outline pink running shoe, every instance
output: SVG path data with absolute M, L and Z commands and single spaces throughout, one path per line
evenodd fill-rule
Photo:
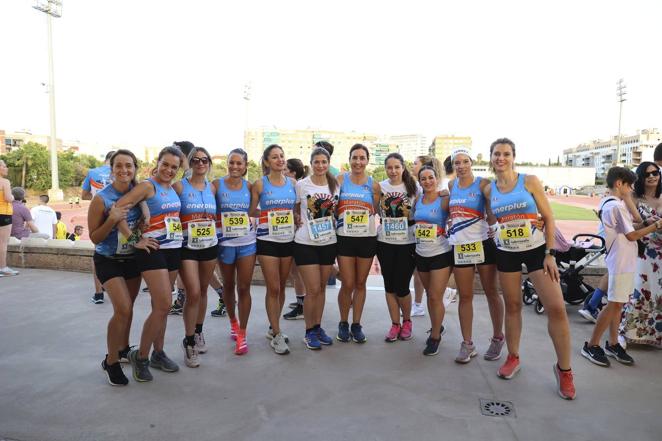
M 399 324 L 392 324 L 392 325 L 388 333 L 386 334 L 385 339 L 386 342 L 394 342 L 397 340 L 400 333 L 401 327 Z
M 239 331 L 239 322 L 235 319 L 234 321 L 230 321 L 231 328 L 230 331 L 230 335 L 231 339 L 236 341 Z
M 412 337 L 412 321 L 410 320 L 405 320 L 402 324 L 398 337 L 401 340 L 410 340 Z
M 504 379 L 510 379 L 514 377 L 518 373 L 520 369 L 520 361 L 519 357 L 509 353 L 505 362 L 498 370 L 497 375 Z
M 246 336 L 246 331 L 244 330 L 239 329 L 236 337 L 236 341 L 235 354 L 238 355 L 243 355 L 247 353 L 248 351 L 247 341 Z

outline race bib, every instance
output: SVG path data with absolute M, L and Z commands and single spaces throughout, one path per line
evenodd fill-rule
M 365 236 L 369 235 L 369 211 L 364 209 L 353 209 L 343 211 L 343 233 L 347 236 Z
M 175 241 L 179 241 L 183 240 L 183 234 L 182 225 L 178 217 L 165 217 L 166 233 L 166 238 Z
M 404 216 L 399 218 L 382 218 L 383 237 L 386 241 L 393 242 L 402 242 L 407 241 L 408 235 L 408 220 Z
M 423 223 L 417 223 L 415 226 L 415 238 L 417 244 L 432 244 L 436 242 L 437 238 L 437 227 L 435 224 Z
M 246 212 L 224 212 L 221 217 L 222 229 L 222 237 L 242 237 L 248 235 L 250 230 L 250 220 Z
M 216 234 L 216 229 L 214 221 L 206 220 L 200 220 L 198 221 L 192 221 L 188 223 L 188 238 L 187 247 L 190 249 L 205 249 L 214 246 L 218 241 Z
M 269 236 L 276 237 L 282 237 L 293 236 L 294 232 L 293 210 L 278 210 L 268 212 L 268 226 Z
M 513 251 L 523 251 L 527 249 L 530 241 L 532 229 L 531 228 L 531 221 L 526 219 L 519 220 L 513 220 L 499 225 L 498 237 L 500 242 L 503 247 Z
M 321 218 L 309 220 L 307 224 L 310 238 L 314 241 L 321 242 L 328 241 L 333 236 L 334 232 L 333 224 L 331 216 L 326 216 Z
M 129 238 L 125 237 L 122 233 L 118 231 L 117 238 L 118 239 L 117 246 L 115 254 L 118 255 L 125 255 L 132 254 L 134 251 L 133 245 L 129 243 Z
M 472 265 L 481 264 L 485 261 L 483 243 L 480 241 L 463 244 L 454 246 L 454 263 L 457 265 Z

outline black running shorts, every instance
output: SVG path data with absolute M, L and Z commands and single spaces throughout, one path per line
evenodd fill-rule
M 294 259 L 297 266 L 312 265 L 333 265 L 336 258 L 336 251 L 337 249 L 336 244 L 332 244 L 320 246 L 293 243 L 293 249 Z
M 136 265 L 141 272 L 149 271 L 152 270 L 165 269 L 169 272 L 179 270 L 181 263 L 181 248 L 174 248 L 172 249 L 165 249 L 151 250 L 149 254 L 145 250 L 139 249 L 135 249 L 135 259 Z
M 133 257 L 126 257 L 118 259 L 105 256 L 95 253 L 93 257 L 95 268 L 95 273 L 101 284 L 103 284 L 112 279 L 118 277 L 124 278 L 126 280 L 132 279 L 140 276 L 140 272 Z
M 497 270 L 500 272 L 522 272 L 522 264 L 526 265 L 528 273 L 543 269 L 545 256 L 546 245 L 544 244 L 539 247 L 531 250 L 520 252 L 510 252 L 497 249 L 496 255 L 497 259 Z

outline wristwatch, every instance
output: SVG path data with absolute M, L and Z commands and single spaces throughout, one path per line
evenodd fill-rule
M 545 255 L 550 255 L 554 257 L 556 257 L 557 254 L 557 250 L 555 249 L 546 249 L 545 251 Z

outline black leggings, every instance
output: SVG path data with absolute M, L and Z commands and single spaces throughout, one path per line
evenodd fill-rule
M 377 256 L 380 264 L 386 293 L 395 293 L 397 297 L 405 297 L 410 294 L 409 284 L 415 268 L 415 244 L 409 244 L 397 245 L 381 242 L 377 242 Z

